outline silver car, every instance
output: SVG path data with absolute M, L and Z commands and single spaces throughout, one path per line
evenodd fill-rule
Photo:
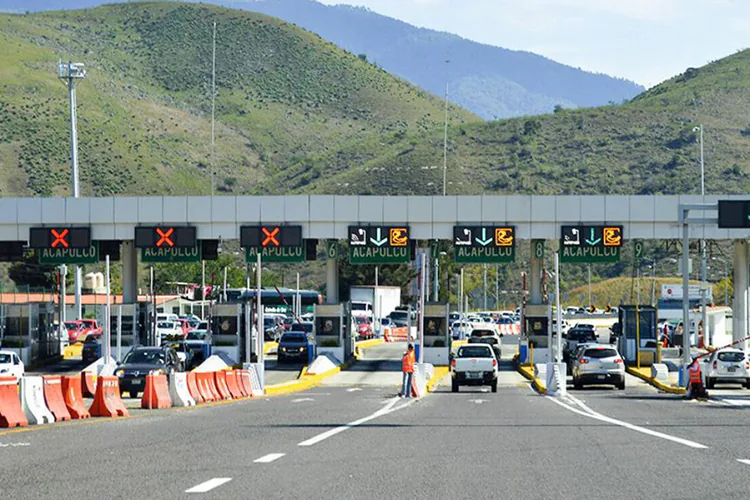
M 572 376 L 575 389 L 581 389 L 584 385 L 597 384 L 611 384 L 621 390 L 625 390 L 625 368 L 623 359 L 615 348 L 610 346 L 596 345 L 579 349 L 573 362 Z
M 702 370 L 705 377 L 706 387 L 712 389 L 717 382 L 740 383 L 750 390 L 750 371 L 748 368 L 746 356 L 744 352 L 738 349 L 729 348 L 715 351 L 702 360 L 703 364 Z

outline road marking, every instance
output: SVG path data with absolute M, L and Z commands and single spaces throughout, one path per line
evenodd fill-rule
M 750 465 L 750 460 L 744 459 L 737 459 L 737 461 L 746 465 Z
M 481 404 L 487 401 L 488 400 L 478 399 L 472 399 L 468 401 L 477 404 Z
M 327 431 L 305 441 L 298 443 L 298 446 L 311 446 L 342 432 L 377 418 L 402 409 L 412 404 L 415 400 L 411 400 L 397 407 L 395 406 L 401 399 L 398 397 L 394 397 L 387 402 L 387 405 L 374 413 L 368 416 L 339 427 Z
M 314 401 L 314 399 L 312 398 L 299 398 L 292 400 L 291 403 L 297 403 L 310 401 Z
M 232 480 L 232 478 L 213 478 L 213 479 L 206 481 L 195 486 L 185 491 L 187 493 L 205 493 Z
M 348 391 L 346 392 L 353 392 L 360 391 L 363 389 L 359 388 L 350 388 L 346 390 Z
M 570 411 L 586 417 L 613 424 L 638 432 L 674 442 L 693 448 L 700 449 L 705 449 L 709 447 L 696 442 L 666 434 L 646 428 L 605 416 L 592 410 L 572 396 L 566 396 L 570 399 L 584 410 L 580 410 L 560 401 L 556 398 L 548 396 L 544 396 L 548 399 L 556 404 L 565 408 Z
M 0 443 L 0 448 L 15 447 L 23 447 L 30 446 L 30 443 L 25 442 L 22 442 L 18 443 Z
M 254 463 L 269 463 L 274 461 L 286 455 L 284 454 L 286 453 L 272 453 L 255 460 L 254 459 Z

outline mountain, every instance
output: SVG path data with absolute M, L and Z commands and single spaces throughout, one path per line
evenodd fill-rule
M 325 156 L 341 150 L 356 151 L 354 162 L 358 165 L 378 156 L 383 135 L 395 134 L 399 137 L 443 127 L 443 101 L 299 28 L 261 14 L 196 4 L 155 3 L 110 5 L 89 10 L 0 15 L 0 100 L 0 194 L 60 195 L 69 192 L 69 158 L 68 93 L 56 76 L 58 58 L 85 63 L 89 75 L 77 84 L 79 147 L 82 192 L 86 195 L 109 195 L 121 193 L 206 194 L 211 191 L 210 146 L 212 26 L 217 21 L 215 186 L 219 192 L 284 192 L 306 185 L 323 174 L 326 164 L 309 165 L 300 173 L 299 166 L 310 156 Z M 480 120 L 462 109 L 450 108 L 451 118 L 460 122 Z M 283 185 L 265 181 L 284 176 Z M 296 171 L 294 175 L 282 175 L 290 167 Z
M 535 54 L 481 44 L 447 33 L 421 28 L 384 16 L 363 8 L 344 5 L 327 6 L 311 0 L 207 0 L 212 3 L 239 8 L 274 16 L 313 32 L 354 54 L 361 54 L 387 71 L 403 78 L 438 96 L 443 96 L 448 82 L 450 101 L 486 119 L 504 118 L 552 112 L 555 106 L 567 108 L 598 106 L 630 99 L 642 91 L 642 87 L 632 82 L 567 66 Z M 89 7 L 103 0 L 7 0 L 14 10 L 42 10 Z
M 750 50 L 745 50 L 699 68 L 689 68 L 683 73 L 641 94 L 626 104 L 576 110 L 562 110 L 546 115 L 480 123 L 450 124 L 448 145 L 448 194 L 694 194 L 700 192 L 700 152 L 696 127 L 704 125 L 706 193 L 750 193 Z M 309 192 L 376 193 L 404 192 L 420 194 L 439 194 L 442 190 L 442 165 L 443 143 L 442 129 L 424 133 L 423 137 L 393 140 L 389 152 L 359 167 L 342 171 L 336 167 L 337 158 L 329 158 L 327 171 L 331 174 L 302 189 Z M 284 183 L 283 177 L 276 177 L 275 183 Z

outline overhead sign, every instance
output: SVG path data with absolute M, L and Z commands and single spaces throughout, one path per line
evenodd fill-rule
M 361 248 L 369 247 L 370 248 L 408 248 L 409 244 L 409 227 L 405 226 L 349 226 L 349 235 L 348 239 L 350 247 Z
M 297 246 L 293 247 L 273 247 L 257 248 L 255 247 L 245 248 L 245 253 L 246 263 L 257 263 L 257 255 L 260 250 L 261 254 L 261 262 L 268 262 L 300 263 L 306 260 L 306 255 L 304 246 Z
M 682 284 L 663 284 L 661 291 L 661 299 L 683 300 L 684 296 L 684 290 Z M 701 295 L 701 286 L 697 284 L 690 284 L 689 286 L 688 299 L 700 299 Z M 706 289 L 706 297 L 710 302 L 712 299 L 712 287 L 708 286 Z
M 38 249 L 37 254 L 39 258 L 39 263 L 49 265 L 72 264 L 90 264 L 99 262 L 99 242 L 93 241 L 89 248 L 67 248 L 63 247 L 47 248 Z
M 171 247 L 153 247 L 141 248 L 141 261 L 145 263 L 192 263 L 201 261 L 201 248 L 197 245 L 189 248 L 173 246 Z
M 515 255 L 515 228 L 511 226 L 454 226 L 453 234 L 454 254 L 455 261 L 459 263 L 496 263 L 513 262 Z
M 377 247 L 363 247 L 349 246 L 349 259 L 351 264 L 394 264 L 409 263 L 411 260 L 411 249 L 409 246 L 403 247 L 393 247 L 389 246 Z
M 137 226 L 135 229 L 135 246 L 142 249 L 155 248 L 176 248 L 193 249 L 197 248 L 196 228 L 191 226 Z
M 90 227 L 57 227 L 53 228 L 47 227 L 41 228 L 30 228 L 29 241 L 29 247 L 35 249 L 49 249 L 53 248 L 66 249 L 88 249 L 91 245 L 91 232 Z
M 718 228 L 746 228 L 750 227 L 750 201 L 738 200 L 720 200 L 718 203 Z
M 302 226 L 268 225 L 261 225 L 259 226 L 241 226 L 240 231 L 240 246 L 246 248 L 270 248 L 293 247 L 303 247 Z
M 562 226 L 560 245 L 561 250 L 560 261 L 570 263 L 587 263 L 618 262 L 620 258 L 620 249 L 623 243 L 623 228 L 619 225 L 586 225 L 584 226 Z

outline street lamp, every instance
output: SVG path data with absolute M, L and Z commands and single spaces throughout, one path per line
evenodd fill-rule
M 72 187 L 72 193 L 74 198 L 78 198 L 80 194 L 79 189 L 78 161 L 77 126 L 75 81 L 79 79 L 85 78 L 86 74 L 85 68 L 83 63 L 75 63 L 58 61 L 58 78 L 68 87 L 69 93 L 70 117 L 70 148 Z M 80 265 L 75 265 L 74 270 L 75 305 L 77 314 L 76 319 L 82 319 L 81 293 L 82 271 Z
M 706 298 L 707 263 L 706 254 L 706 247 L 705 240 L 700 239 L 701 261 L 701 285 L 700 289 L 701 303 L 701 315 L 705 338 L 709 338 L 707 321 Z M 701 197 L 705 196 L 704 156 L 704 141 L 703 126 L 702 124 L 692 130 L 699 133 L 698 139 L 700 146 L 700 160 L 701 182 Z M 687 291 L 682 292 L 687 294 Z

